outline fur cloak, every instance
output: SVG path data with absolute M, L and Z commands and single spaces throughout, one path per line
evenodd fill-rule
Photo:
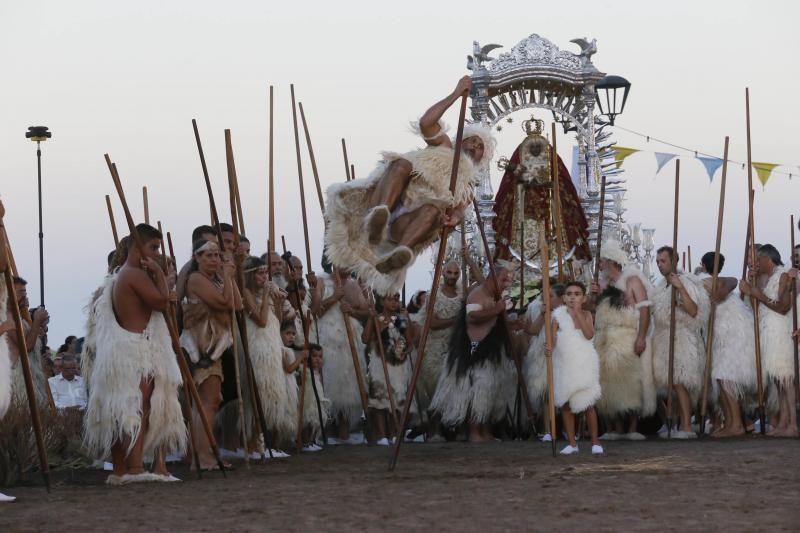
M 326 214 L 325 253 L 331 263 L 345 270 L 353 272 L 380 295 L 388 295 L 398 292 L 404 284 L 407 270 L 413 264 L 413 260 L 404 268 L 382 274 L 375 268 L 381 257 L 393 249 L 395 244 L 386 239 L 377 246 L 370 245 L 364 224 L 370 208 L 370 196 L 393 162 L 399 159 L 406 159 L 412 166 L 411 178 L 400 203 L 405 212 L 412 212 L 425 205 L 433 205 L 443 212 L 450 207 L 470 204 L 474 196 L 474 183 L 476 168 L 469 156 L 462 153 L 459 165 L 455 194 L 450 194 L 449 185 L 454 153 L 454 149 L 444 146 L 434 146 L 405 153 L 383 152 L 382 159 L 368 177 L 330 186 L 327 191 Z M 438 239 L 438 226 L 432 227 L 429 236 L 412 251 L 415 257 Z
M 674 383 L 683 385 L 691 395 L 693 401 L 697 400 L 702 389 L 705 355 L 705 351 L 702 332 L 707 323 L 710 307 L 709 297 L 700 280 L 694 275 L 681 272 L 679 277 L 698 308 L 697 315 L 693 318 L 680 309 L 676 309 L 676 321 L 674 357 Z M 671 286 L 662 278 L 654 289 L 652 298 L 654 330 L 652 341 L 653 347 L 653 368 L 654 378 L 659 394 L 666 395 L 668 382 L 670 330 Z
M 772 310 L 763 304 L 759 310 L 759 324 L 761 343 L 762 362 L 765 376 L 769 379 L 790 386 L 794 378 L 794 360 L 791 311 L 783 315 Z M 790 269 L 786 266 L 778 266 L 768 280 L 763 292 L 768 299 L 778 300 L 780 277 Z
M 545 337 L 544 328 L 539 334 L 531 338 L 524 364 L 524 368 L 529 395 L 534 411 L 540 413 L 544 412 L 547 400 L 548 389 L 547 376 L 547 368 L 545 350 Z M 543 312 L 543 303 L 540 295 L 535 300 L 529 304 L 526 313 L 528 322 L 534 322 Z
M 730 293 L 726 299 L 716 305 L 712 351 L 712 369 L 711 374 L 714 396 L 718 397 L 718 381 L 725 381 L 732 385 L 738 398 L 743 399 L 748 392 L 756 389 L 755 355 L 753 327 L 753 318 L 751 310 L 735 293 Z M 710 283 L 711 275 L 701 273 L 700 277 L 705 284 Z
M 81 375 L 88 387 L 90 383 L 95 361 L 96 353 L 96 332 L 97 310 L 97 303 L 103 292 L 104 284 L 96 289 L 92 295 L 89 303 L 85 309 L 87 313 L 86 327 L 86 334 L 80 357 Z
M 437 330 L 430 330 L 417 388 L 417 393 L 422 409 L 427 409 L 434 395 L 444 359 L 448 349 L 448 344 L 454 328 L 450 327 Z M 434 308 L 435 315 L 442 319 L 457 318 L 464 304 L 463 298 L 460 287 L 456 297 L 451 298 L 439 291 Z M 422 321 L 424 322 L 425 311 L 421 311 Z
M 626 414 L 638 414 L 642 416 L 648 416 L 654 412 L 656 407 L 656 396 L 652 370 L 652 341 L 648 334 L 645 351 L 640 355 L 635 354 L 634 346 L 638 333 L 640 309 L 651 305 L 649 299 L 652 289 L 650 282 L 635 266 L 626 266 L 618 280 L 601 295 L 596 315 L 594 344 L 599 356 L 600 366 L 600 382 L 603 394 L 597 404 L 598 412 L 609 418 Z M 636 306 L 626 304 L 625 297 L 627 282 L 631 277 L 639 278 L 645 288 L 647 299 Z
M 503 375 L 503 360 L 507 359 L 502 337 L 505 333 L 499 321 L 486 337 L 472 351 L 466 327 L 466 310 L 462 310 L 450 341 L 448 353 L 443 362 L 440 376 L 430 408 L 441 414 L 443 425 L 450 427 L 467 422 L 478 424 L 493 423 L 499 419 L 500 405 L 504 405 L 505 397 L 501 397 L 501 387 L 506 381 Z
M 0 338 L 0 421 L 3 417 L 8 409 L 11 397 L 11 368 L 7 334 L 3 334 Z M 0 279 L 0 316 L 6 317 L 7 311 L 7 301 L 8 295 L 4 279 Z
M 299 388 L 295 373 L 287 373 L 282 369 L 281 375 L 283 379 L 283 384 L 287 400 L 286 409 L 282 416 L 284 416 L 287 422 L 290 421 L 289 432 L 287 435 L 282 435 L 282 442 L 292 442 L 297 433 L 299 407 L 299 398 L 298 394 Z M 296 355 L 293 349 L 284 346 L 282 354 L 291 363 L 296 360 Z
M 314 440 L 321 435 L 321 431 L 319 415 L 317 408 L 316 399 L 311 382 L 311 373 L 309 369 L 305 369 L 305 391 L 303 397 L 304 401 L 303 406 L 303 418 L 305 427 L 311 430 L 311 439 Z M 319 395 L 323 424 L 327 424 L 329 417 L 330 400 L 325 397 L 325 393 L 319 372 L 314 372 L 314 378 L 317 392 Z
M 260 396 L 267 425 L 276 442 L 281 442 L 293 439 L 296 434 L 297 418 L 290 415 L 291 403 L 287 389 L 283 361 L 283 347 L 277 315 L 270 309 L 268 313 L 267 323 L 265 327 L 260 327 L 248 317 L 247 322 L 247 330 L 248 344 L 256 382 Z
M 316 329 L 311 331 L 312 341 L 322 346 L 324 350 L 322 377 L 330 404 L 330 417 L 336 419 L 341 415 L 346 416 L 352 426 L 357 423 L 363 411 L 357 378 L 353 363 L 352 355 L 345 327 L 343 315 L 338 302 L 333 305 L 321 316 L 317 318 L 318 337 Z M 363 375 L 366 371 L 365 348 L 361 338 L 364 329 L 356 318 L 349 317 L 353 338 Z M 332 276 L 327 274 L 318 274 L 318 282 L 324 284 L 323 299 L 333 295 L 334 283 Z
M 84 445 L 97 458 L 107 457 L 114 442 L 126 438 L 130 438 L 128 453 L 142 430 L 141 392 L 140 382 L 152 379 L 154 386 L 151 398 L 148 430 L 144 437 L 144 454 L 148 455 L 158 448 L 164 448 L 167 453 L 182 454 L 186 448 L 186 429 L 178 397 L 178 390 L 182 383 L 181 377 L 165 320 L 162 314 L 153 312 L 143 333 L 132 333 L 121 327 L 117 322 L 112 305 L 112 292 L 117 275 L 107 276 L 103 291 L 97 303 L 96 340 L 96 359 L 89 386 L 90 393 L 84 421 Z
M 556 344 L 553 355 L 554 393 L 556 406 L 561 407 L 568 403 L 571 410 L 575 413 L 579 413 L 594 405 L 601 398 L 601 390 L 599 378 L 599 357 L 590 339 L 586 339 L 582 331 L 575 327 L 573 320 L 569 314 L 566 306 L 562 306 L 553 311 L 553 320 L 557 322 L 559 327 L 556 339 Z

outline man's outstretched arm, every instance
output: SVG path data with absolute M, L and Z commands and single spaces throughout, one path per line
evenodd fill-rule
M 425 112 L 419 121 L 420 131 L 428 144 L 434 146 L 438 145 L 451 146 L 450 139 L 441 128 L 439 122 L 444 114 L 465 92 L 470 90 L 472 82 L 470 76 L 464 76 L 459 81 L 454 91 L 443 99 L 436 103 Z

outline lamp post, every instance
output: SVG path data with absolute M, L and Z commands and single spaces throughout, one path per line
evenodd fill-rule
M 595 84 L 595 95 L 598 108 L 599 114 L 608 116 L 610 125 L 614 125 L 615 117 L 623 112 L 631 85 L 629 81 L 620 76 L 612 75 L 608 75 Z M 617 94 L 620 90 L 622 94 Z
M 37 143 L 37 163 L 38 185 L 38 207 L 39 229 L 39 246 L 40 280 L 40 305 L 45 306 L 44 293 L 44 271 L 43 248 L 43 220 L 42 197 L 41 160 L 41 154 L 40 143 L 50 138 L 53 134 L 44 126 L 31 126 L 25 134 L 26 138 Z

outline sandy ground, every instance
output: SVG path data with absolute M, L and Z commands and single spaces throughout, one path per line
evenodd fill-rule
M 200 531 L 419 530 L 543 530 L 558 531 L 676 529 L 747 531 L 800 531 L 800 440 L 770 440 L 750 438 L 732 441 L 670 442 L 660 441 L 607 443 L 605 457 L 593 458 L 584 442 L 580 456 L 552 458 L 549 445 L 529 442 L 507 442 L 476 446 L 461 443 L 404 445 L 396 472 L 387 472 L 388 448 L 360 446 L 330 448 L 318 453 L 252 464 L 249 473 L 241 462 L 225 479 L 218 473 L 206 474 L 200 481 L 183 466 L 172 468 L 185 482 L 171 485 L 138 485 L 114 488 L 103 486 L 103 471 L 54 472 L 55 487 L 49 496 L 40 485 L 2 489 L 19 498 L 14 504 L 0 504 L 0 531 Z

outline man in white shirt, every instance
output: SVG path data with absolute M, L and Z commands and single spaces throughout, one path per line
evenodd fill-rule
M 60 409 L 63 408 L 75 407 L 81 409 L 85 409 L 87 404 L 86 391 L 83 379 L 77 375 L 78 365 L 76 358 L 73 355 L 65 354 L 62 357 L 62 373 L 48 379 L 56 407 Z

